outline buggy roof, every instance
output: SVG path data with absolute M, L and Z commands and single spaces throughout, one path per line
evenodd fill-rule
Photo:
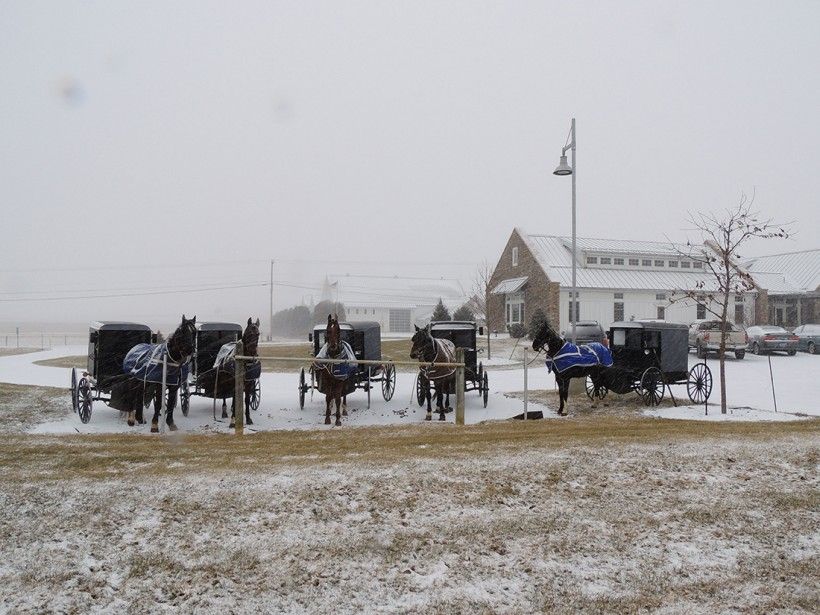
M 242 328 L 241 325 L 235 323 L 217 322 L 204 322 L 198 323 L 195 326 L 198 331 L 235 331 L 242 332 Z
M 339 323 L 340 329 L 344 330 L 363 331 L 373 329 L 380 329 L 380 323 L 373 321 L 355 321 L 353 322 L 343 322 Z M 323 331 L 327 328 L 327 324 L 316 324 L 313 329 L 315 331 Z
M 91 329 L 100 331 L 105 330 L 139 331 L 151 331 L 151 328 L 146 325 L 139 323 L 120 321 L 94 321 L 89 324 Z
M 431 324 L 431 329 L 456 330 L 476 330 L 476 323 L 473 321 L 433 321 Z
M 623 321 L 613 322 L 610 327 L 610 329 L 626 329 L 665 330 L 683 329 L 688 330 L 688 326 L 686 324 L 678 323 L 672 323 L 664 321 L 654 320 L 637 320 L 635 321 Z

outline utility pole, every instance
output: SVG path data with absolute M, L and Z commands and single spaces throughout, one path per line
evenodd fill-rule
M 270 303 L 269 326 L 269 332 L 268 341 L 272 341 L 273 335 L 273 318 L 274 310 L 273 312 L 274 288 L 273 282 L 274 280 L 274 259 L 270 259 Z

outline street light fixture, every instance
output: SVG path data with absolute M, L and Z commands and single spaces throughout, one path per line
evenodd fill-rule
M 575 118 L 571 119 L 570 142 L 562 148 L 559 164 L 554 171 L 554 175 L 563 176 L 572 175 L 572 285 L 570 297 L 571 342 L 574 344 L 576 340 L 577 296 L 576 263 L 577 260 L 576 241 L 576 130 Z M 572 156 L 572 163 L 570 167 L 567 163 L 567 159 L 566 152 L 571 148 Z

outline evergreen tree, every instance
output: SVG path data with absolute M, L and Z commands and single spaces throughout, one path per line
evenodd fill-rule
M 339 322 L 346 321 L 346 316 L 344 304 L 327 300 L 319 302 L 315 307 L 313 314 L 313 324 L 326 324 L 328 315 L 333 315 L 338 317 Z
M 451 317 L 450 313 L 448 309 L 443 303 L 442 299 L 440 298 L 438 303 L 435 308 L 432 315 L 432 321 L 450 321 Z
M 467 303 L 458 308 L 453 314 L 453 320 L 458 321 L 475 321 L 475 315 Z
M 533 313 L 529 324 L 528 335 L 529 339 L 534 339 L 543 324 L 548 322 L 548 318 L 541 308 L 537 308 Z

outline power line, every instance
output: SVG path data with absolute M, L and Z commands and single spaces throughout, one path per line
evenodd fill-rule
M 82 299 L 112 298 L 175 294 L 187 294 L 220 290 L 261 287 L 268 287 L 269 283 L 259 283 L 212 287 L 204 287 L 196 289 L 174 290 L 164 290 L 148 292 L 141 292 L 110 294 L 105 294 L 77 296 L 26 298 L 0 299 L 0 302 L 8 303 L 29 302 L 58 301 L 66 301 Z

